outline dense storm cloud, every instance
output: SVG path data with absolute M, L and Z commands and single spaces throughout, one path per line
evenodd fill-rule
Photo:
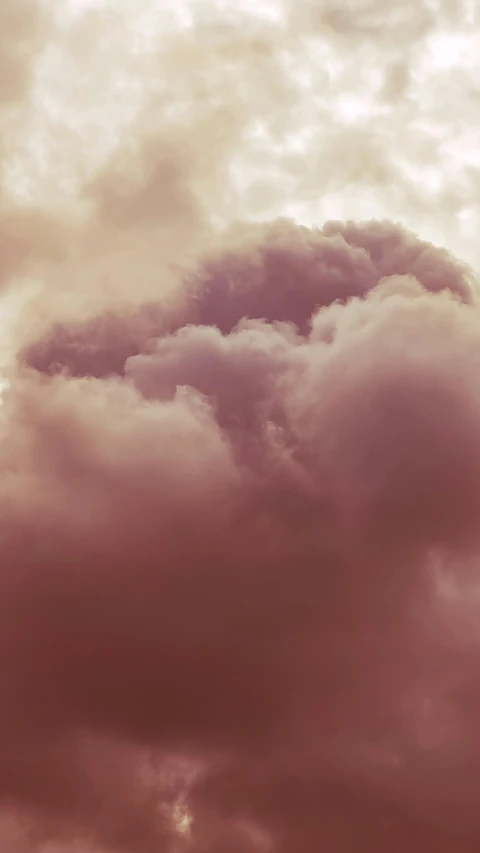
M 5 334 L 0 432 L 0 675 L 0 840 L 6 853 L 61 851 L 141 853 L 347 853 L 391 851 L 470 853 L 480 844 L 476 781 L 480 768 L 478 582 L 480 495 L 480 314 L 477 277 L 468 265 L 396 221 L 373 219 L 302 226 L 287 216 L 257 217 L 261 198 L 277 203 L 338 185 L 388 185 L 401 205 L 415 205 L 412 193 L 378 131 L 327 126 L 316 158 L 277 149 L 287 127 L 303 118 L 293 65 L 320 35 L 343 60 L 368 48 L 382 69 L 378 98 L 390 105 L 407 87 L 427 38 L 469 10 L 448 4 L 342 4 L 287 4 L 263 15 L 190 3 L 182 27 L 165 11 L 163 43 L 121 45 L 128 23 L 159 12 L 146 0 L 136 8 L 104 2 L 80 11 L 76 4 L 20 4 L 5 16 L 12 25 L 0 34 L 1 64 L 13 62 L 8 87 L 0 89 L 3 178 L 0 249 Z M 127 116 L 117 116 L 118 137 L 108 150 L 88 151 L 74 125 L 55 141 L 70 179 L 60 204 L 53 179 L 37 174 L 38 200 L 14 173 L 12 151 L 33 112 L 53 116 L 41 82 L 60 51 L 73 63 L 74 111 L 83 112 L 85 56 L 99 87 L 127 67 L 148 93 Z M 248 153 L 253 171 L 266 165 L 251 135 L 266 115 L 274 178 L 241 195 L 234 171 Z M 438 199 L 439 222 L 463 199 L 461 182 Z M 428 208 L 421 187 L 416 200 L 422 216 Z

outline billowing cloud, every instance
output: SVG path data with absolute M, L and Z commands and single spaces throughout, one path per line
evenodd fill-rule
M 171 317 L 163 317 L 163 332 L 138 335 L 139 314 L 67 329 L 33 348 L 4 397 L 2 450 L 3 588 L 2 593 L 4 796 L 58 831 L 90 835 L 113 849 L 177 849 L 165 808 L 173 801 L 161 782 L 172 755 L 185 760 L 195 778 L 176 791 L 191 810 L 192 822 L 182 841 L 193 849 L 289 849 L 345 844 L 346 826 L 369 846 L 418 838 L 463 831 L 475 843 L 475 810 L 469 805 L 468 780 L 477 743 L 471 717 L 475 703 L 476 653 L 443 624 L 445 603 L 438 576 L 455 560 L 477 553 L 480 503 L 480 401 L 477 384 L 480 338 L 474 280 L 466 268 L 396 226 L 374 223 L 362 226 L 331 224 L 315 233 L 284 222 L 241 237 L 240 246 L 204 265 Z M 141 771 L 146 755 L 157 756 L 158 774 L 147 785 Z M 459 581 L 472 582 L 467 567 Z
M 288 4 L 256 11 L 190 3 L 180 24 L 166 9 L 161 43 L 153 3 L 52 6 L 51 19 L 9 101 L 17 117 L 9 127 L 10 142 L 21 127 L 32 162 L 26 186 L 13 180 L 15 157 L 7 150 L 0 235 L 0 269 L 6 299 L 24 301 L 21 312 L 6 318 L 9 354 L 0 413 L 0 839 L 7 853 L 70 851 L 85 853 L 268 853 L 390 851 L 469 853 L 480 845 L 475 783 L 480 769 L 478 583 L 480 492 L 480 314 L 477 279 L 470 267 L 398 223 L 371 218 L 302 226 L 274 210 L 330 191 L 365 186 L 429 216 L 427 174 L 415 189 L 403 172 L 391 135 L 428 168 L 428 153 L 420 138 L 405 131 L 417 108 L 407 94 L 430 41 L 445 23 L 468 26 L 468 4 L 360 4 Z M 342 123 L 352 104 L 340 102 L 337 125 L 326 120 L 357 74 L 366 88 L 372 65 L 357 66 L 366 51 L 382 72 L 369 85 L 379 112 L 359 126 Z M 441 189 L 435 222 L 443 224 L 464 198 L 461 178 Z M 7 37 L 9 50 L 38 34 L 36 4 L 30 16 Z M 311 130 L 304 152 L 291 134 Z M 325 85 L 324 101 L 314 93 L 320 72 Z M 60 57 L 64 74 L 48 77 Z M 53 165 L 41 171 L 45 150 Z M 65 112 L 61 133 L 55 111 Z

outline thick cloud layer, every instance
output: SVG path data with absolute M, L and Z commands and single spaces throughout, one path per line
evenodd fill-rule
M 480 769 L 478 567 L 480 548 L 480 312 L 477 281 L 472 270 L 402 225 L 374 220 L 303 227 L 286 218 L 255 223 L 249 215 L 289 197 L 320 195 L 337 183 L 390 187 L 395 197 L 431 212 L 421 188 L 410 196 L 391 150 L 369 129 L 322 125 L 322 144 L 307 156 L 287 150 L 291 127 L 301 127 L 307 102 L 299 97 L 296 73 L 302 56 L 328 42 L 346 75 L 357 74 L 366 49 L 381 68 L 379 97 L 388 105 L 406 93 L 420 53 L 440 22 L 467 24 L 467 3 L 277 4 L 273 14 L 190 3 L 184 30 L 166 12 L 162 44 L 147 41 L 156 5 L 104 2 L 81 12 L 75 4 L 16 4 L 0 27 L 0 68 L 12 67 L 0 92 L 4 137 L 0 275 L 6 308 L 24 302 L 7 320 L 5 378 L 0 412 L 0 844 L 6 853 L 469 853 L 480 846 L 476 783 Z M 38 166 L 37 180 L 12 186 L 12 141 L 23 127 L 26 147 Z M 261 173 L 254 192 L 238 192 L 238 169 L 247 162 Z M 61 55 L 53 89 L 62 113 L 62 133 L 56 124 L 45 81 Z M 462 183 L 434 209 L 438 220 L 456 210 Z M 95 93 L 92 137 L 80 120 Z M 57 171 L 42 173 L 42 155 L 48 150 Z M 30 151 L 28 128 L 38 120 L 37 142 Z M 95 149 L 97 130 L 111 142 Z M 78 125 L 66 114 L 70 96 Z
M 26 362 L 43 372 L 52 373 L 65 370 L 72 375 L 104 376 L 123 372 L 126 360 L 142 351 L 150 339 L 188 324 L 214 326 L 225 334 L 229 334 L 242 319 L 253 319 L 293 323 L 303 336 L 308 333 L 313 312 L 335 301 L 344 303 L 353 297 L 365 296 L 385 277 L 412 275 L 430 292 L 449 290 L 463 301 L 471 303 L 474 295 L 472 275 L 467 268 L 447 254 L 422 241 L 401 227 L 387 222 L 374 222 L 362 224 L 330 222 L 321 229 L 302 228 L 288 221 L 277 221 L 265 226 L 237 226 L 223 243 L 221 254 L 214 250 L 190 272 L 173 298 L 120 312 L 111 311 L 86 323 L 57 324 L 45 337 L 33 343 L 25 353 Z
M 0 639 L 3 648 L 2 767 L 0 786 L 5 799 L 50 835 L 83 836 L 111 850 L 294 850 L 415 849 L 475 849 L 479 832 L 472 783 L 478 755 L 476 629 L 466 630 L 461 613 L 479 546 L 480 472 L 479 315 L 473 276 L 453 259 L 391 224 L 331 225 L 314 232 L 285 223 L 242 233 L 241 244 L 205 263 L 170 315 L 165 307 L 142 335 L 141 313 L 59 332 L 33 348 L 5 395 L 2 429 L 2 613 Z M 175 757 L 187 767 L 170 789 L 167 767 Z M 445 584 L 451 575 L 458 589 L 448 597 Z M 158 769 L 146 776 L 147 755 Z

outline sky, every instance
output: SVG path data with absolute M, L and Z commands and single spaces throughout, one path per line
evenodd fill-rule
M 0 420 L 0 844 L 5 853 L 402 853 L 474 853 L 480 845 L 477 786 L 480 769 L 480 354 L 479 243 L 480 12 L 474 0 L 264 0 L 0 0 L 0 289 L 2 402 Z
M 379 3 L 360 0 L 341 5 L 302 2 L 294 8 L 275 3 L 184 2 L 179 4 L 146 0 L 121 3 L 44 0 L 43 6 L 56 17 L 55 29 L 38 46 L 30 94 L 21 115 L 10 118 L 14 126 L 4 168 L 8 189 L 36 201 L 46 196 L 61 208 L 121 142 L 123 133 L 133 138 L 143 111 L 155 122 L 164 120 L 159 103 L 180 110 L 203 84 L 205 97 L 223 98 L 222 85 L 244 76 L 225 111 L 244 108 L 242 136 L 232 147 L 228 170 L 233 195 L 216 214 L 223 219 L 244 216 L 268 219 L 280 211 L 310 224 L 333 218 L 388 217 L 400 220 L 435 242 L 447 245 L 471 263 L 477 263 L 474 235 L 476 227 L 475 188 L 480 163 L 475 131 L 478 111 L 479 51 L 475 3 L 434 2 L 389 4 L 388 15 Z M 211 30 L 207 38 L 216 43 L 208 57 L 196 43 L 197 55 L 173 84 L 163 76 L 157 62 L 168 63 L 175 40 L 183 31 L 184 51 L 198 21 Z M 231 28 L 244 49 L 255 51 L 240 69 L 222 55 L 232 37 Z M 97 24 L 105 35 L 97 40 L 94 34 Z M 258 39 L 258 52 L 246 41 Z M 254 98 L 248 90 L 258 85 Z

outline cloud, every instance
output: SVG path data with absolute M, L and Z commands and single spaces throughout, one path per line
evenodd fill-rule
M 412 189 L 395 154 L 394 135 L 426 170 L 430 158 L 424 139 L 405 130 L 417 113 L 409 86 L 439 22 L 454 20 L 450 3 L 387 10 L 368 2 L 357 10 L 325 4 L 276 5 L 275 15 L 190 4 L 183 30 L 167 12 L 161 43 L 146 2 L 70 11 L 57 7 L 34 71 L 29 59 L 15 95 L 32 161 L 30 202 L 5 182 L 0 248 L 4 292 L 25 302 L 8 328 L 11 353 L 0 415 L 0 670 L 2 689 L 0 708 L 0 837 L 8 850 L 150 853 L 271 853 L 404 850 L 466 853 L 478 849 L 479 833 L 475 792 L 479 766 L 477 584 L 480 499 L 480 325 L 477 278 L 468 266 L 399 223 L 371 218 L 306 227 L 271 213 L 270 206 L 363 186 L 431 215 L 426 178 Z M 377 99 L 371 126 L 329 121 L 331 103 L 351 91 Z M 450 217 L 464 191 L 460 178 L 441 197 L 434 223 Z M 42 173 L 39 137 L 52 164 Z M 64 73 L 46 82 L 60 55 Z M 37 34 L 35 15 L 18 33 Z M 399 91 L 407 102 L 394 110 Z
M 29 78 L 32 72 L 32 66 L 36 51 L 42 46 L 42 31 L 46 22 L 41 6 L 33 0 L 20 0 L 16 2 L 7 0 L 2 5 L 0 16 L 1 31 L 0 52 L 0 105 L 8 105 L 24 96 L 30 82 Z
M 3 584 L 1 641 L 4 649 L 2 737 L 5 743 L 3 794 L 55 832 L 87 834 L 113 849 L 174 849 L 178 841 L 158 807 L 173 802 L 161 791 L 164 756 L 179 755 L 201 774 L 183 791 L 194 818 L 186 845 L 200 850 L 228 844 L 241 850 L 341 844 L 346 823 L 377 849 L 390 837 L 384 821 L 414 846 L 425 832 L 432 850 L 439 832 L 463 832 L 475 842 L 475 818 L 464 788 L 468 771 L 458 732 L 476 749 L 469 701 L 458 694 L 458 665 L 466 659 L 453 633 L 440 632 L 440 595 L 430 568 L 432 552 L 445 561 L 477 550 L 480 501 L 478 364 L 478 311 L 470 273 L 446 255 L 391 224 L 331 224 L 312 232 L 284 222 L 244 235 L 233 254 L 216 255 L 192 286 L 196 323 L 187 297 L 184 318 L 132 354 L 127 316 L 114 329 L 116 376 L 102 378 L 107 354 L 95 324 L 85 326 L 54 357 L 71 372 L 55 376 L 23 366 L 4 399 L 2 453 Z M 139 776 L 145 750 L 159 757 L 158 786 L 141 785 L 129 804 L 126 792 Z M 430 707 L 433 754 L 420 730 L 424 708 Z M 475 682 L 475 655 L 460 676 L 463 691 Z M 92 331 L 87 376 L 79 376 Z

